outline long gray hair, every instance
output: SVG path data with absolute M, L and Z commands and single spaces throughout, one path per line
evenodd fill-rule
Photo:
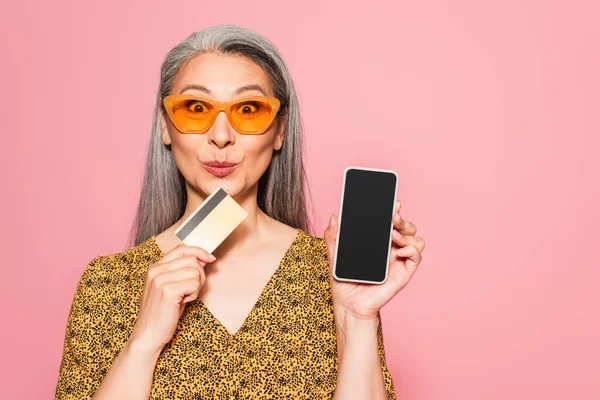
M 269 166 L 258 182 L 257 202 L 262 211 L 278 221 L 313 234 L 312 223 L 308 217 L 304 183 L 310 194 L 302 157 L 303 143 L 302 126 L 296 93 L 291 75 L 278 51 L 272 43 L 251 30 L 233 24 L 221 24 L 193 33 L 167 53 L 161 67 L 160 81 L 155 105 L 152 131 L 147 153 L 145 172 L 139 201 L 129 240 L 129 245 L 137 245 L 170 227 L 183 216 L 187 202 L 186 181 L 176 166 L 170 147 L 162 143 L 160 115 L 163 99 L 170 93 L 176 74 L 185 63 L 202 52 L 214 52 L 225 55 L 242 55 L 255 62 L 263 68 L 270 78 L 275 96 L 280 100 L 282 108 L 288 116 L 282 148 L 274 152 Z

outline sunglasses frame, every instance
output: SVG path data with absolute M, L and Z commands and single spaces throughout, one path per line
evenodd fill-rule
M 227 102 L 220 102 L 200 96 L 187 94 L 176 94 L 166 96 L 163 100 L 163 105 L 172 123 L 181 133 L 188 134 L 202 134 L 208 131 L 213 125 L 219 113 L 223 111 L 226 113 L 228 120 L 232 127 L 241 134 L 250 135 L 256 135 L 264 133 L 270 127 L 278 112 L 282 110 L 280 100 L 271 96 L 251 96 Z M 250 132 L 242 132 L 238 130 L 232 120 L 231 112 L 232 106 L 238 103 L 248 101 L 266 101 L 271 107 L 271 114 L 269 117 L 269 123 L 261 130 Z M 195 130 L 188 130 L 178 125 L 177 120 L 173 112 L 173 107 L 182 100 L 198 100 L 210 104 L 213 108 L 213 114 L 207 126 L 207 128 L 201 131 Z

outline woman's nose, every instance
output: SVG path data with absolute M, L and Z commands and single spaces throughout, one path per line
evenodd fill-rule
M 221 111 L 218 114 L 212 127 L 207 131 L 208 139 L 209 143 L 213 143 L 220 148 L 224 147 L 228 144 L 233 144 L 235 141 L 235 130 L 231 125 L 229 121 L 225 112 Z

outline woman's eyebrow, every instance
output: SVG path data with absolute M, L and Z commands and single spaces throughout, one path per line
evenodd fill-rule
M 245 85 L 235 90 L 235 94 L 239 94 L 248 91 L 255 90 L 260 91 L 263 95 L 267 96 L 266 92 L 261 85 L 257 84 L 248 84 L 250 85 Z M 189 84 L 184 86 L 180 92 L 180 95 L 187 90 L 196 90 L 204 92 L 208 94 L 212 94 L 212 91 L 206 87 L 202 85 L 193 84 Z
M 235 94 L 239 94 L 245 92 L 243 91 L 248 91 L 255 90 L 260 91 L 263 95 L 267 96 L 266 92 L 261 85 L 257 84 L 249 84 L 236 89 Z

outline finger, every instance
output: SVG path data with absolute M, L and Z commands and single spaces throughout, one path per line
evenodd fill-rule
M 397 199 L 395 206 L 394 214 L 395 213 L 399 213 L 399 212 L 401 208 L 401 202 L 398 200 Z
M 164 263 L 189 255 L 193 255 L 200 259 L 205 260 L 209 262 L 216 260 L 216 257 L 204 249 L 200 247 L 196 246 L 189 246 L 182 243 L 177 246 L 166 254 L 159 262 Z
M 182 301 L 183 304 L 188 303 L 197 299 L 206 279 L 205 271 L 202 269 L 200 272 L 200 284 L 196 290 L 193 293 L 185 295 Z
M 400 232 L 401 234 L 411 236 L 415 236 L 417 230 L 415 225 L 409 221 L 402 218 L 402 217 L 399 213 L 393 214 L 393 222 L 394 228 Z
M 324 233 L 324 237 L 328 245 L 335 244 L 335 243 L 337 236 L 337 218 L 332 214 L 330 218 L 329 223 Z
M 185 267 L 178 269 L 163 273 L 153 278 L 152 283 L 155 287 L 160 288 L 170 283 L 190 279 L 199 279 L 201 275 L 201 268 L 193 267 Z
M 325 242 L 328 252 L 328 257 L 330 265 L 330 274 L 331 272 L 332 265 L 333 259 L 333 255 L 335 251 L 336 242 L 337 238 L 338 222 L 337 217 L 332 214 L 329 221 L 329 224 L 324 233 Z
M 417 248 L 412 245 L 407 246 L 402 248 L 396 251 L 395 256 L 398 257 L 405 258 L 411 262 L 406 262 L 406 264 L 411 273 L 415 271 L 422 259 L 421 253 L 417 249 Z
M 202 289 L 203 284 L 201 283 L 196 290 L 195 290 L 190 294 L 186 294 L 181 302 L 181 303 L 185 304 L 190 302 L 196 300 L 200 294 L 200 290 Z M 203 283 L 205 279 L 204 277 L 204 273 L 203 271 L 201 280 Z
M 185 267 L 192 266 L 202 270 L 207 263 L 198 259 L 195 255 L 189 255 L 179 258 L 178 258 L 166 263 L 160 263 L 154 264 L 148 268 L 148 277 L 152 279 L 152 278 L 164 273 L 170 271 Z
M 392 232 L 392 241 L 399 247 L 404 247 L 409 245 L 413 245 L 417 248 L 419 252 L 422 252 L 425 246 L 425 242 L 424 242 L 423 238 L 419 237 L 403 235 L 395 229 Z
M 420 253 L 421 253 L 424 251 L 425 245 L 426 244 L 423 238 L 421 237 L 415 237 L 416 240 L 418 240 L 418 242 L 416 246 Z
M 192 295 L 193 293 L 197 291 L 200 286 L 199 280 L 195 279 L 188 279 L 184 280 L 171 282 L 161 287 L 161 295 L 164 299 L 168 299 L 178 303 L 181 303 L 184 298 L 188 295 Z

